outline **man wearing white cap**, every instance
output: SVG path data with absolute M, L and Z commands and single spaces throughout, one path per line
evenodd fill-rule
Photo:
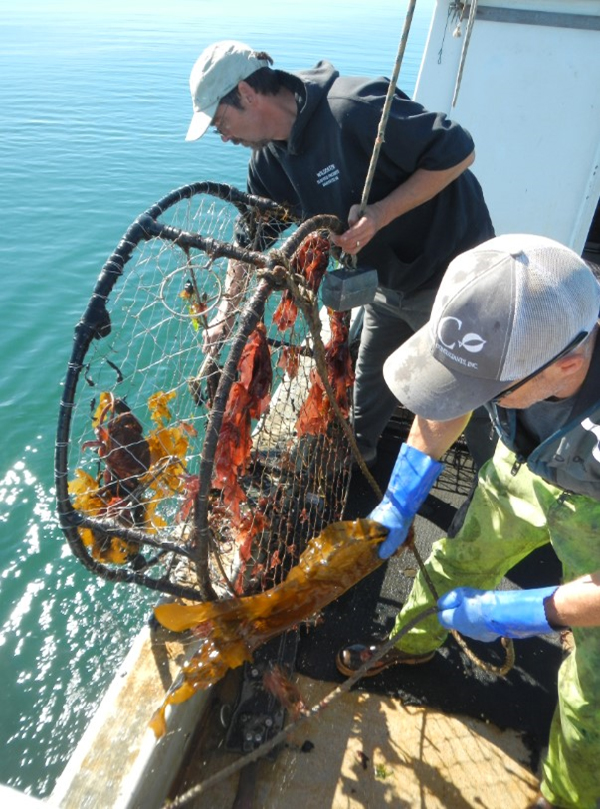
M 198 140 L 212 124 L 223 140 L 252 148 L 248 176 L 248 191 L 288 206 L 302 220 L 320 214 L 334 214 L 349 228 L 333 241 L 348 255 L 360 254 L 360 262 L 377 270 L 379 287 L 374 301 L 366 307 L 356 371 L 354 425 L 359 447 L 367 464 L 375 463 L 378 438 L 398 403 L 383 381 L 382 369 L 385 358 L 427 321 L 439 282 L 451 258 L 495 234 L 479 183 L 469 169 L 474 159 L 474 145 L 469 133 L 442 114 L 429 112 L 396 89 L 365 215 L 358 217 L 360 201 L 389 86 L 388 80 L 341 76 L 326 60 L 311 69 L 292 73 L 271 69 L 272 58 L 238 41 L 226 40 L 207 47 L 191 70 L 190 83 L 194 112 L 186 139 Z M 221 339 L 232 326 L 233 302 L 243 286 L 244 266 L 232 263 L 227 281 L 227 293 L 207 333 L 207 343 Z M 470 450 L 487 458 L 491 452 L 488 429 L 476 444 L 468 435 Z
M 449 266 L 435 300 L 429 322 L 386 360 L 385 379 L 397 398 L 417 415 L 406 443 L 402 446 L 385 497 L 369 516 L 390 529 L 379 554 L 387 558 L 405 542 L 408 528 L 443 466 L 439 460 L 465 426 L 473 409 L 485 403 L 500 439 L 494 457 L 483 466 L 463 523 L 455 537 L 436 542 L 425 565 L 439 597 L 437 615 L 422 621 L 370 670 L 374 674 L 391 665 L 424 663 L 431 659 L 451 628 L 483 642 L 502 637 L 523 638 L 570 626 L 575 648 L 561 665 L 558 684 L 559 704 L 554 716 L 537 807 L 596 808 L 600 799 L 600 520 L 600 343 L 597 339 L 600 286 L 588 265 L 570 249 L 542 236 L 508 235 L 490 240 L 456 258 Z M 529 590 L 496 590 L 503 577 L 519 560 L 550 541 L 563 567 L 563 585 Z M 396 622 L 395 632 L 436 601 L 420 574 Z M 347 676 L 372 657 L 378 647 L 355 644 L 339 651 L 337 665 Z

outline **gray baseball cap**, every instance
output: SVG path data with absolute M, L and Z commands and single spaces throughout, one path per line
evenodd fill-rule
M 572 250 L 549 238 L 534 235 L 512 234 L 494 238 L 460 255 L 450 263 L 436 296 L 429 322 L 398 349 L 385 361 L 383 372 L 388 386 L 401 403 L 414 413 L 428 419 L 444 421 L 466 414 L 497 396 L 512 383 L 534 373 L 559 354 L 581 333 L 591 331 L 597 321 L 600 308 L 600 285 L 588 265 Z
M 239 82 L 245 79 L 260 68 L 270 66 L 270 61 L 258 58 L 255 51 L 245 44 L 234 40 L 223 40 L 215 43 L 205 49 L 193 66 L 189 80 L 194 112 L 185 140 L 189 141 L 199 139 L 206 132 L 212 121 L 221 99 L 237 86 Z

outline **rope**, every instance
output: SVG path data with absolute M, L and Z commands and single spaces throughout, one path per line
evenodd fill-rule
M 403 33 L 400 42 L 392 76 L 389 85 L 375 142 L 367 175 L 360 205 L 359 218 L 363 215 L 366 208 L 382 143 L 384 142 L 384 136 L 399 73 L 415 9 L 416 0 L 410 0 L 405 20 Z
M 309 709 L 305 709 L 302 714 L 269 740 L 228 766 L 203 781 L 172 801 L 166 801 L 164 809 L 177 809 L 243 768 L 268 754 L 275 747 L 284 742 L 289 733 L 310 719 L 317 716 L 337 698 L 351 689 L 359 679 L 393 647 L 401 637 L 410 631 L 421 621 L 438 612 L 437 607 L 431 607 L 416 616 L 400 630 L 391 635 L 388 641 L 380 646 L 375 655 L 339 686 L 333 689 L 318 703 Z
M 267 755 L 273 749 L 285 741 L 290 732 L 298 728 L 308 720 L 318 716 L 340 696 L 348 691 L 377 663 L 397 644 L 399 640 L 422 621 L 436 614 L 439 610 L 437 606 L 432 606 L 425 609 L 408 622 L 400 629 L 395 629 L 384 643 L 378 644 L 376 652 L 354 674 L 328 693 L 321 701 L 310 708 L 302 711 L 300 716 L 267 741 L 260 745 L 252 751 L 190 789 L 179 797 L 165 803 L 164 809 L 178 809 L 219 783 Z M 506 651 L 506 660 L 504 665 L 500 667 L 482 661 L 469 649 L 460 635 L 453 630 L 452 635 L 470 660 L 484 671 L 504 677 L 514 664 L 514 648 L 511 640 L 504 638 L 500 639 Z M 421 557 L 412 541 L 410 547 L 415 556 L 426 583 L 437 602 L 436 589 L 425 568 Z
M 317 716 L 338 697 L 347 692 L 383 657 L 395 646 L 400 639 L 422 621 L 438 612 L 437 605 L 424 610 L 401 629 L 393 632 L 385 643 L 378 646 L 377 652 L 352 675 L 311 708 L 305 710 L 302 714 L 269 740 L 235 762 L 193 787 L 177 798 L 164 804 L 166 809 L 175 809 L 184 805 L 217 784 L 263 757 L 286 739 L 289 733 L 311 718 Z M 360 204 L 359 218 L 363 215 L 366 208 L 384 135 L 417 0 L 410 0 L 406 15 L 404 27 L 386 97 Z M 318 370 L 330 401 L 342 426 L 347 427 L 345 420 L 341 415 L 329 383 L 324 362 L 324 348 L 314 321 L 315 316 L 314 305 L 305 300 L 290 277 L 286 281 L 309 322 L 315 343 L 315 357 Z M 500 668 L 480 660 L 468 647 L 455 630 L 452 635 L 471 661 L 484 670 L 503 677 L 514 665 L 514 653 L 512 642 L 502 638 L 506 651 L 506 663 Z M 453 102 L 454 107 L 460 86 L 466 55 L 477 7 L 477 0 L 471 0 L 470 13 Z M 378 496 L 382 496 L 380 488 L 366 468 L 355 443 L 352 431 L 348 428 L 346 432 L 353 452 L 370 484 Z M 415 546 L 410 544 L 424 579 L 437 603 L 438 598 L 435 587 Z
M 478 0 L 471 0 L 469 11 L 469 15 L 465 37 L 463 44 L 455 88 L 451 106 L 455 107 L 461 85 L 464 68 L 471 35 L 477 11 Z M 457 27 L 457 31 L 459 31 L 459 27 Z
M 304 709 L 300 716 L 267 741 L 260 745 L 252 751 L 190 789 L 172 801 L 167 801 L 163 809 L 177 809 L 241 770 L 250 764 L 257 761 L 286 740 L 288 734 L 310 719 L 318 716 L 341 695 L 348 692 L 365 674 L 397 644 L 399 640 L 422 621 L 434 615 L 439 611 L 436 605 L 423 610 L 400 629 L 394 630 L 384 643 L 378 644 L 376 652 L 354 674 L 328 693 L 320 702 L 308 709 Z M 506 649 L 507 656 L 506 663 L 501 667 L 497 667 L 480 660 L 467 646 L 456 631 L 451 632 L 470 660 L 484 670 L 502 676 L 508 672 L 514 663 L 514 654 L 512 641 L 502 638 L 501 640 Z M 411 549 L 415 555 L 420 568 L 429 587 L 437 601 L 435 588 L 424 567 L 422 560 L 415 547 L 411 543 Z
M 451 635 L 462 650 L 472 663 L 484 671 L 500 676 L 504 676 L 511 670 L 514 665 L 515 660 L 514 645 L 511 639 L 505 638 L 500 639 L 505 651 L 505 663 L 501 666 L 497 666 L 482 660 L 470 649 L 465 641 L 459 633 L 455 630 L 451 630 Z M 437 602 L 439 596 L 413 540 L 410 543 L 410 547 L 416 559 L 421 573 L 432 595 Z

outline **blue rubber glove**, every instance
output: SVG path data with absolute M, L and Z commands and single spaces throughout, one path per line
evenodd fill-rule
M 442 626 L 449 630 L 453 629 L 464 635 L 480 641 L 489 642 L 499 637 L 516 638 L 523 638 L 555 631 L 548 622 L 544 607 L 544 601 L 556 591 L 557 586 L 547 588 L 503 591 L 486 591 L 469 588 L 458 588 L 447 593 L 438 600 L 438 619 Z
M 443 464 L 407 444 L 402 444 L 384 496 L 381 503 L 367 516 L 389 529 L 388 536 L 381 544 L 378 551 L 380 558 L 387 559 L 401 546 L 406 539 L 409 528 L 418 510 L 425 500 L 433 484 L 443 469 Z

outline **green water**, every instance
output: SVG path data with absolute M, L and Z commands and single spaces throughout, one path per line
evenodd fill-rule
M 49 794 L 138 628 L 148 619 L 155 596 L 138 589 L 99 581 L 71 556 L 54 517 L 53 458 L 57 412 L 75 325 L 85 307 L 100 268 L 133 218 L 173 188 L 200 179 L 243 185 L 248 153 L 210 134 L 198 144 L 183 141 L 191 113 L 188 73 L 199 52 L 214 39 L 238 38 L 270 53 L 282 69 L 302 68 L 328 57 L 341 72 L 368 75 L 391 74 L 404 21 L 406 2 L 345 2 L 286 4 L 272 0 L 255 3 L 174 0 L 161 8 L 145 2 L 23 2 L 14 10 L 0 9 L 0 105 L 1 301 L 0 354 L 2 362 L 0 485 L 0 722 L 0 781 L 39 795 Z M 420 0 L 399 84 L 410 93 L 413 88 L 434 0 Z

